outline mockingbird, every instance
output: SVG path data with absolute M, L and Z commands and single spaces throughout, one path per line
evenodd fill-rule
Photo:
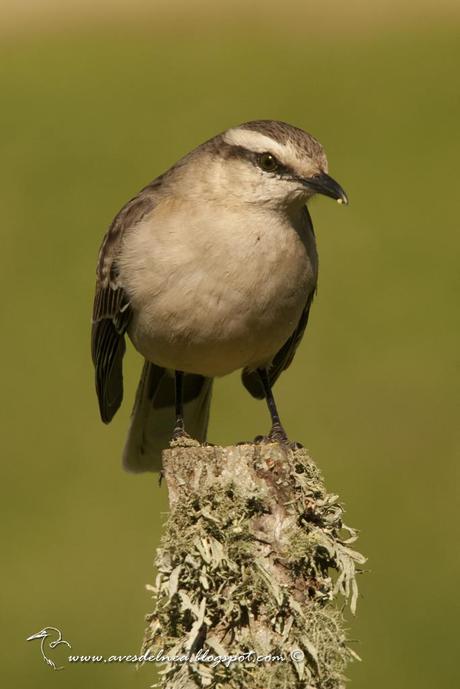
M 124 453 L 124 466 L 134 472 L 160 469 L 162 451 L 172 439 L 188 439 L 183 419 L 191 436 L 203 443 L 206 439 L 213 378 L 241 369 L 243 384 L 254 397 L 267 400 L 272 426 L 267 440 L 287 442 L 271 389 L 281 372 L 290 365 L 305 329 L 317 282 L 318 260 L 313 227 L 306 203 L 317 192 L 347 204 L 347 195 L 327 173 L 327 160 L 321 144 L 305 131 L 279 121 L 263 120 L 249 122 L 221 133 L 192 151 L 138 193 L 120 210 L 107 231 L 99 253 L 92 331 L 92 354 L 96 376 L 96 387 L 102 421 L 109 423 L 123 400 L 122 366 L 126 332 L 145 361 L 136 397 Z

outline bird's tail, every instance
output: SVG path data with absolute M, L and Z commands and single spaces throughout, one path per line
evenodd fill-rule
M 161 467 L 161 451 L 168 447 L 175 424 L 175 387 L 174 374 L 164 369 L 146 361 L 141 376 L 132 413 L 130 426 L 123 454 L 123 467 L 131 472 L 159 471 Z M 206 440 L 212 388 L 212 379 L 192 374 L 185 374 L 183 385 L 184 417 L 186 430 L 193 438 L 202 442 Z

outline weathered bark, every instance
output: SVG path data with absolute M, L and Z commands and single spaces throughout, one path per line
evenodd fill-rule
M 255 688 L 336 689 L 344 685 L 344 668 L 356 654 L 347 646 L 343 615 L 337 600 L 346 599 L 354 612 L 357 595 L 355 568 L 366 560 L 349 546 L 356 538 L 355 531 L 343 525 L 341 508 L 336 496 L 326 492 L 320 473 L 305 449 L 292 450 L 274 443 L 226 447 L 176 446 L 164 452 L 164 475 L 169 492 L 170 512 L 156 560 L 158 574 L 153 588 L 154 610 L 148 617 L 143 650 L 151 655 L 183 656 L 182 661 L 171 661 L 162 666 L 160 686 L 166 689 L 193 689 L 204 686 L 225 689 Z M 210 656 L 221 657 L 220 661 L 211 662 Z M 233 663 L 224 658 L 239 656 Z

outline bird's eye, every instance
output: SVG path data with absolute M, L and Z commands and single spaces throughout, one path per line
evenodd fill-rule
M 260 167 L 265 171 L 270 172 L 274 172 L 278 167 L 278 162 L 276 158 L 272 154 L 265 152 L 260 155 L 258 161 Z

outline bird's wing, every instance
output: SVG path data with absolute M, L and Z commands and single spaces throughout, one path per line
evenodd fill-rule
M 305 331 L 308 321 L 310 309 L 317 287 L 306 296 L 306 303 L 296 328 L 289 338 L 277 353 L 274 358 L 268 372 L 271 386 L 274 384 L 282 372 L 288 368 L 292 361 Z M 242 371 L 242 379 L 243 383 L 252 396 L 258 399 L 263 399 L 265 395 L 264 390 L 257 372 L 246 368 Z M 311 219 L 307 209 L 305 208 L 307 215 L 307 220 L 310 228 L 313 234 L 313 227 Z
M 284 370 L 288 368 L 292 361 L 298 346 L 303 336 L 308 320 L 310 308 L 313 299 L 314 293 L 308 296 L 306 304 L 296 328 L 290 337 L 277 353 L 274 358 L 271 366 L 268 371 L 271 385 L 273 385 Z M 263 399 L 265 395 L 258 373 L 255 371 L 245 368 L 242 373 L 242 379 L 243 383 L 252 396 L 258 399 Z
M 119 277 L 117 262 L 124 234 L 134 228 L 145 215 L 152 210 L 155 204 L 155 187 L 161 183 L 159 177 L 125 205 L 114 219 L 105 236 L 100 249 L 96 277 L 96 291 L 94 301 L 92 323 L 92 358 L 95 368 L 95 379 L 101 417 L 105 423 L 109 423 L 120 406 L 123 395 L 122 361 L 125 351 L 124 335 L 128 327 L 131 316 L 131 309 L 128 298 Z

